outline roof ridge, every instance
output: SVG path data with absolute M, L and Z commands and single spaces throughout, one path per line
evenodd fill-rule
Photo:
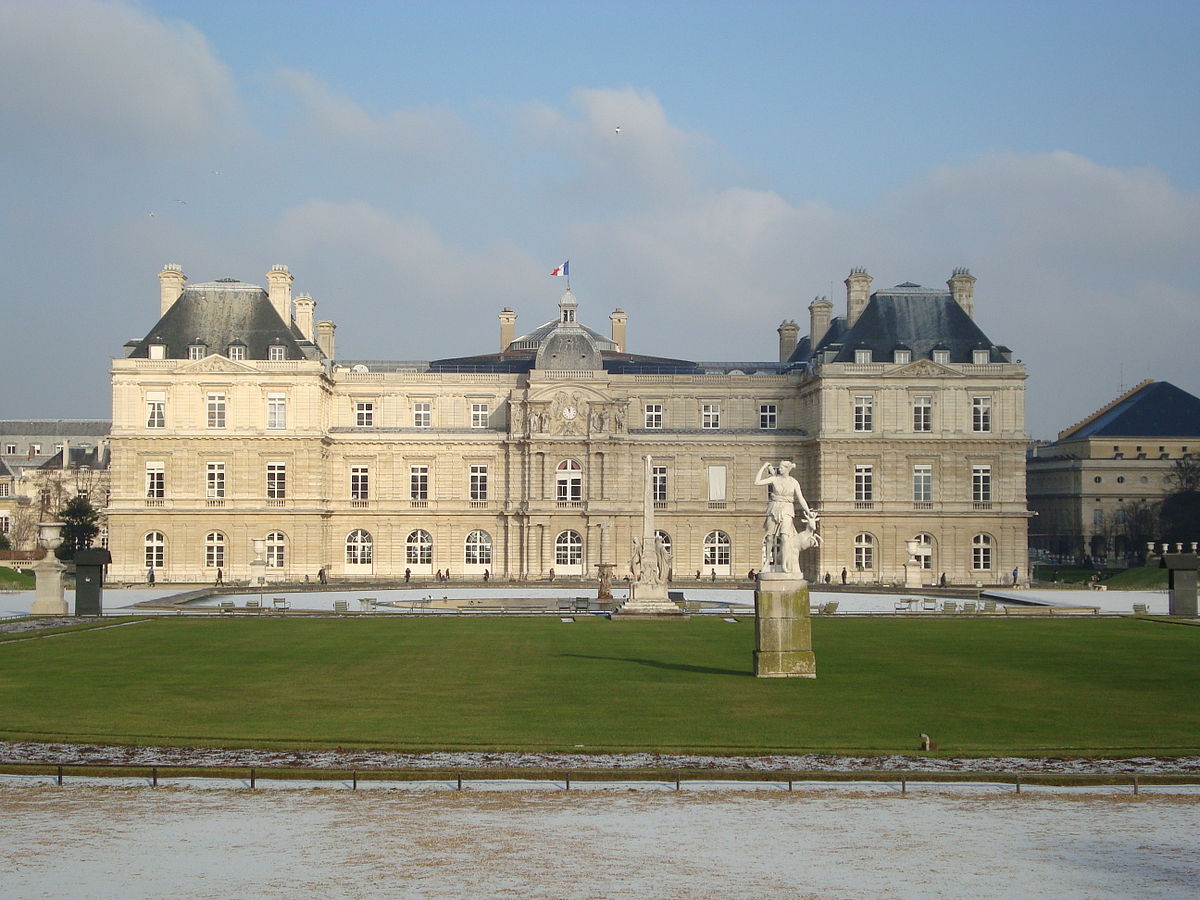
M 1144 379 L 1128 391 L 1122 394 L 1100 409 L 1074 425 L 1067 428 L 1059 433 L 1057 440 L 1061 441 L 1083 428 L 1111 410 L 1150 384 L 1154 383 L 1154 379 Z

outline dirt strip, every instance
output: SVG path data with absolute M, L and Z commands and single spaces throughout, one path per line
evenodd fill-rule
M 615 772 L 648 769 L 724 772 L 907 772 L 922 773 L 990 772 L 1075 775 L 1200 774 L 1200 757 L 1145 756 L 1126 758 L 1016 757 L 938 758 L 898 755 L 876 756 L 801 755 L 723 756 L 640 753 L 608 754 L 505 752 L 455 752 L 409 753 L 361 750 L 275 750 L 173 747 L 143 747 L 41 742 L 0 742 L 0 764 L 181 766 L 346 769 L 433 770 L 448 769 L 606 770 Z

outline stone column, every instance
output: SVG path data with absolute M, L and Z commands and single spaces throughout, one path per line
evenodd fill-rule
M 816 678 L 815 656 L 812 650 L 809 590 L 807 582 L 790 573 L 764 572 L 758 575 L 755 596 L 756 618 L 754 664 L 756 678 Z

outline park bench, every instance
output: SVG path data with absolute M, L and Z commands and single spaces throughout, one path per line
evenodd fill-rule
M 349 614 L 349 603 L 345 600 L 335 600 L 333 606 L 333 610 L 335 614 Z
M 260 601 L 251 599 L 246 601 L 246 611 L 258 613 L 263 609 Z
M 290 601 L 285 597 L 278 597 L 273 598 L 272 605 L 273 610 L 279 612 L 286 612 L 290 607 Z
M 1134 603 L 1132 608 L 1134 615 L 1149 615 L 1148 604 L 1144 603 Z
M 590 600 L 587 598 L 575 598 L 573 608 L 576 611 L 580 611 L 587 612 L 590 608 Z
M 957 613 L 957 603 L 954 601 L 943 601 L 940 611 L 942 613 Z
M 219 610 L 221 614 L 229 613 L 233 613 L 235 609 L 235 603 L 231 600 L 224 600 L 219 602 Z
M 937 609 L 937 601 L 932 598 L 924 598 L 922 601 L 922 612 L 935 612 Z
M 962 612 L 967 613 L 975 613 L 977 610 L 977 605 L 975 601 L 965 601 L 963 604 Z

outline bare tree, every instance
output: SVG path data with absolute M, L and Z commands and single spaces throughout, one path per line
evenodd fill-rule
M 1188 455 L 1174 461 L 1171 473 L 1167 476 L 1171 487 L 1170 493 L 1179 493 L 1187 491 L 1200 491 L 1200 461 Z

